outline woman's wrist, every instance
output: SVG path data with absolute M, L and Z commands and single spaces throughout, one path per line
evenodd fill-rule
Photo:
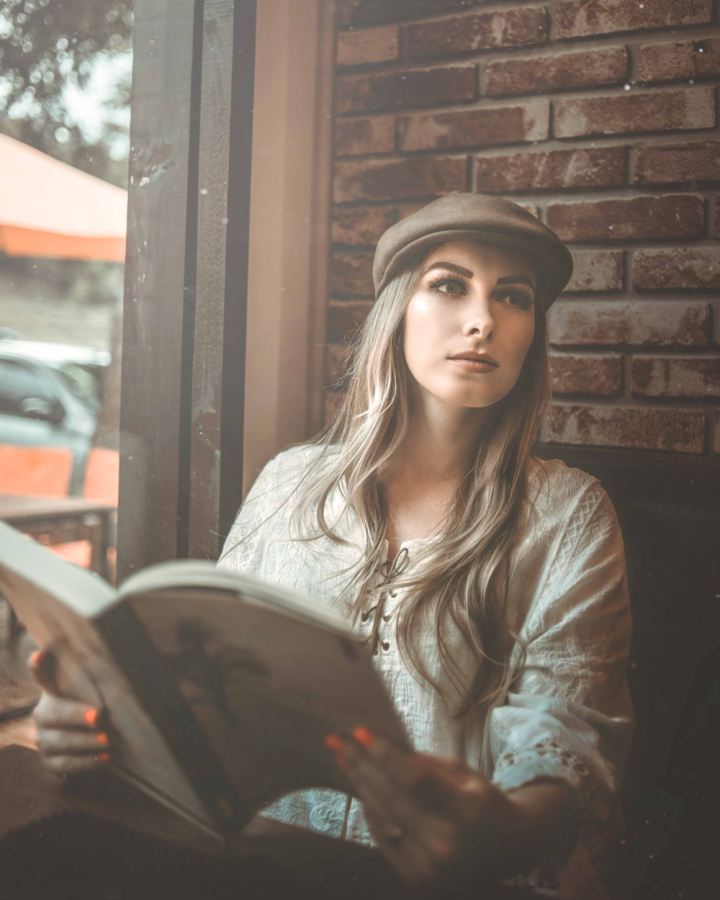
M 509 820 L 506 849 L 508 862 L 514 870 L 526 870 L 549 860 L 561 865 L 571 852 L 580 823 L 580 804 L 574 791 L 564 780 L 547 778 L 505 792 L 505 796 L 512 808 Z

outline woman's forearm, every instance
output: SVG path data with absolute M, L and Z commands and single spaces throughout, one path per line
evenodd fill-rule
M 512 803 L 517 815 L 507 845 L 507 864 L 515 870 L 529 869 L 549 859 L 559 864 L 565 861 L 572 849 L 580 823 L 580 808 L 576 794 L 569 785 L 558 779 L 546 779 L 506 792 L 507 799 Z

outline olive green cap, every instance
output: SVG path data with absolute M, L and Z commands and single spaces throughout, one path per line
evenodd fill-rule
M 553 231 L 517 204 L 499 197 L 475 193 L 448 194 L 434 201 L 391 226 L 381 237 L 376 250 L 373 268 L 373 278 L 377 297 L 390 280 L 415 261 L 428 253 L 432 247 L 450 241 L 471 239 L 522 250 L 531 255 L 540 275 L 544 305 L 546 311 L 567 284 L 573 271 L 573 261 L 569 250 Z

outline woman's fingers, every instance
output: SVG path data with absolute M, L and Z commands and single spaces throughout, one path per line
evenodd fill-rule
M 365 817 L 370 830 L 377 843 L 384 855 L 395 870 L 407 883 L 414 884 L 419 880 L 408 836 L 388 833 L 386 817 L 379 818 L 373 810 L 364 804 Z
M 58 755 L 50 756 L 45 758 L 45 763 L 48 769 L 55 774 L 63 777 L 76 774 L 106 768 L 111 758 L 109 753 L 104 752 L 95 756 L 91 755 L 70 755 L 66 756 Z
M 440 813 L 447 813 L 455 801 L 456 760 L 440 758 L 418 753 L 412 753 L 402 750 L 365 728 L 360 727 L 353 732 L 354 739 L 362 748 L 366 759 L 382 773 L 381 778 L 391 780 L 425 809 Z
M 409 824 L 414 822 L 417 815 L 421 812 L 408 793 L 407 785 L 401 783 L 381 764 L 370 756 L 363 748 L 356 745 L 351 741 L 346 741 L 342 755 L 344 760 L 346 773 L 360 794 L 360 798 L 364 803 L 373 807 L 379 817 L 383 816 L 395 822 L 400 818 Z
M 107 733 L 64 729 L 43 728 L 38 730 L 37 739 L 38 748 L 44 757 L 57 756 L 96 755 L 109 752 L 110 739 Z
M 57 686 L 55 680 L 55 659 L 51 652 L 44 650 L 38 650 L 31 654 L 28 660 L 28 667 L 31 673 L 40 686 L 48 693 L 58 695 Z
M 50 693 L 44 692 L 34 711 L 34 716 L 39 729 L 79 729 L 87 731 L 95 731 L 102 723 L 102 711 L 79 701 L 54 696 Z

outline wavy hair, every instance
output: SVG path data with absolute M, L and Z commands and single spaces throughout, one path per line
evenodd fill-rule
M 520 513 L 526 490 L 526 470 L 532 446 L 550 396 L 547 336 L 539 287 L 534 337 L 516 384 L 505 398 L 493 405 L 458 484 L 455 500 L 439 539 L 431 544 L 415 576 L 399 576 L 397 585 L 409 589 L 396 623 L 400 650 L 415 672 L 442 694 L 437 677 L 428 671 L 418 650 L 417 634 L 430 623 L 436 634 L 442 668 L 460 699 L 453 704 L 456 717 L 497 700 L 510 680 L 510 656 L 517 637 L 506 615 L 509 555 L 517 535 Z M 382 482 L 382 473 L 408 432 L 410 375 L 405 362 L 402 337 L 405 311 L 417 285 L 421 267 L 419 263 L 396 276 L 382 291 L 355 343 L 351 365 L 345 378 L 346 394 L 335 419 L 316 440 L 326 450 L 303 480 L 294 514 L 295 529 L 301 540 L 311 541 L 323 535 L 342 543 L 337 524 L 350 509 L 364 532 L 365 547 L 360 561 L 349 572 L 344 595 L 350 597 L 354 621 L 373 599 L 378 604 L 385 589 L 379 573 L 387 571 L 384 548 L 388 519 L 387 500 Z M 463 672 L 452 657 L 450 631 L 462 637 L 475 661 L 475 672 Z M 340 513 L 331 498 L 339 496 L 344 499 Z

